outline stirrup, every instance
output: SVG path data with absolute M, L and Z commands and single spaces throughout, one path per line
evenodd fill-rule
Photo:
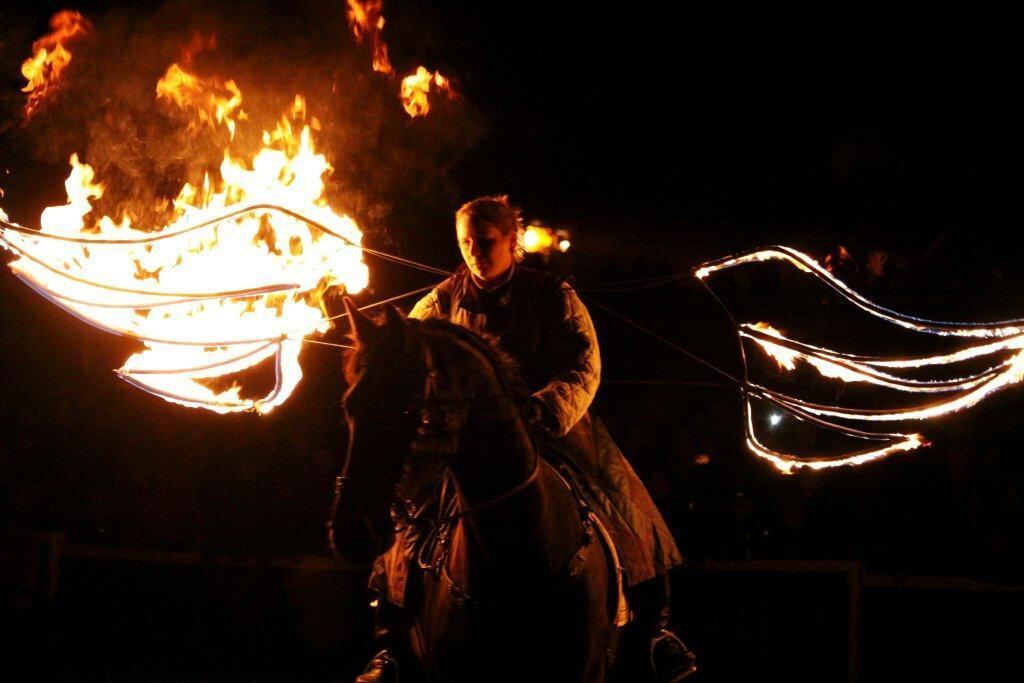
M 400 668 L 398 662 L 386 648 L 374 655 L 367 665 L 362 674 L 355 679 L 355 683 L 397 683 L 400 679 Z
M 659 683 L 677 683 L 684 680 L 697 671 L 697 664 L 695 655 L 675 633 L 664 628 L 651 640 L 650 653 L 650 662 L 655 675 L 655 680 Z

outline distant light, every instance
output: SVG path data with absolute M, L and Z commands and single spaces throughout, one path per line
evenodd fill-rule
M 523 244 L 526 251 L 533 252 L 538 251 L 538 248 L 541 242 L 541 235 L 538 229 L 537 229 L 532 226 L 527 228 L 523 237 Z
M 524 250 L 529 253 L 551 254 L 553 252 L 565 252 L 571 245 L 569 232 L 565 230 L 558 230 L 535 223 L 526 227 L 523 233 L 521 243 Z
M 706 465 L 710 464 L 711 460 L 710 456 L 706 454 L 700 454 L 695 456 L 693 461 L 695 465 Z
M 782 414 L 774 413 L 770 416 L 769 421 L 771 426 L 777 426 L 783 419 Z

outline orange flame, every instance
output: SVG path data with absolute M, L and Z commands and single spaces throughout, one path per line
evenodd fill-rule
M 383 0 L 348 0 L 348 10 L 347 14 L 350 26 L 357 40 L 361 42 L 367 37 L 370 41 L 373 59 L 373 67 L 374 71 L 394 76 L 394 71 L 388 56 L 388 49 L 381 35 L 385 22 L 383 15 Z
M 385 25 L 383 14 L 383 0 L 347 0 L 348 6 L 347 14 L 350 26 L 356 39 L 361 43 L 367 37 L 371 45 L 374 71 L 394 77 L 396 73 L 388 58 L 388 49 L 382 37 L 382 31 Z M 416 71 L 402 79 L 400 93 L 404 108 L 410 117 L 426 116 L 430 110 L 429 94 L 432 90 L 438 93 L 444 93 L 451 97 L 455 96 L 450 81 L 438 72 L 432 73 L 423 66 L 419 66 Z
M 403 79 L 401 86 L 401 94 L 403 106 L 410 117 L 424 116 L 430 111 L 429 94 L 432 88 L 439 93 L 445 93 L 452 97 L 450 82 L 438 72 L 432 73 L 421 65 L 415 73 Z
M 27 120 L 35 114 L 51 94 L 58 89 L 61 75 L 71 61 L 73 55 L 66 47 L 66 43 L 75 37 L 87 33 L 91 26 L 78 12 L 64 10 L 54 15 L 49 22 L 53 31 L 34 42 L 32 47 L 33 55 L 22 64 L 22 73 L 28 82 L 21 92 L 30 93 L 24 110 Z
M 354 221 L 327 204 L 324 178 L 332 170 L 324 155 L 316 152 L 312 127 L 305 122 L 305 101 L 298 96 L 292 108 L 263 139 L 265 146 L 250 159 L 237 158 L 228 143 L 218 177 L 207 176 L 200 187 L 185 184 L 174 203 L 179 215 L 168 225 L 154 230 L 139 230 L 127 217 L 118 222 L 107 215 L 86 226 L 86 217 L 104 190 L 91 168 L 72 155 L 66 205 L 46 209 L 41 217 L 42 232 L 0 229 L 0 244 L 20 256 L 9 265 L 28 285 L 73 314 L 105 330 L 138 338 L 146 348 L 130 358 L 117 373 L 129 382 L 175 403 L 222 412 L 245 410 L 268 411 L 285 401 L 303 376 L 297 360 L 304 336 L 331 328 L 322 305 L 326 290 L 340 285 L 353 294 L 366 286 L 369 273 L 361 258 L 361 232 Z M 229 122 L 238 105 L 227 107 L 219 120 L 202 82 L 177 67 L 170 68 L 159 94 L 194 110 L 198 123 Z M 257 400 L 242 397 L 238 386 L 216 393 L 201 381 L 240 372 L 273 358 L 278 382 L 273 392 Z M 233 100 L 242 101 L 236 88 L 229 88 Z
M 237 120 L 246 118 L 241 110 L 242 94 L 233 79 L 222 83 L 215 79 L 201 79 L 183 69 L 177 64 L 172 64 L 156 86 L 157 98 L 169 101 L 181 108 L 194 110 L 198 122 L 204 123 L 214 129 L 221 124 L 226 125 L 232 138 L 235 133 Z

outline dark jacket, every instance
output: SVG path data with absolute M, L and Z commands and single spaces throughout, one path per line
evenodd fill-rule
M 409 316 L 420 319 L 441 318 L 496 338 L 500 347 L 516 361 L 528 386 L 543 407 L 544 421 L 550 432 L 559 437 L 559 448 L 581 474 L 592 502 L 619 546 L 619 555 L 629 584 L 640 582 L 681 563 L 681 556 L 669 530 L 647 491 L 598 418 L 587 413 L 599 385 L 601 364 L 596 334 L 587 309 L 570 285 L 543 271 L 516 266 L 510 280 L 489 291 L 477 286 L 464 266 L 416 304 Z
M 601 366 L 597 338 L 588 312 L 570 285 L 545 272 L 518 266 L 509 280 L 493 290 L 483 290 L 474 283 L 467 269 L 463 266 L 416 304 L 409 316 L 417 319 L 440 318 L 496 338 L 500 347 L 516 361 L 527 385 L 544 408 L 545 424 L 556 434 L 565 435 L 587 411 L 599 386 Z

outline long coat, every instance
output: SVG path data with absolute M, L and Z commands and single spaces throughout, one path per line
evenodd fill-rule
M 595 329 L 585 306 L 570 285 L 547 273 L 516 265 L 509 280 L 489 291 L 478 287 L 464 266 L 418 302 L 409 315 L 417 319 L 439 318 L 494 337 L 500 347 L 518 363 L 523 378 L 541 407 L 542 422 L 556 438 L 556 446 L 577 470 L 598 513 L 616 541 L 627 585 L 638 583 L 683 562 L 673 537 L 646 489 L 599 419 L 587 412 L 600 383 L 601 360 Z

